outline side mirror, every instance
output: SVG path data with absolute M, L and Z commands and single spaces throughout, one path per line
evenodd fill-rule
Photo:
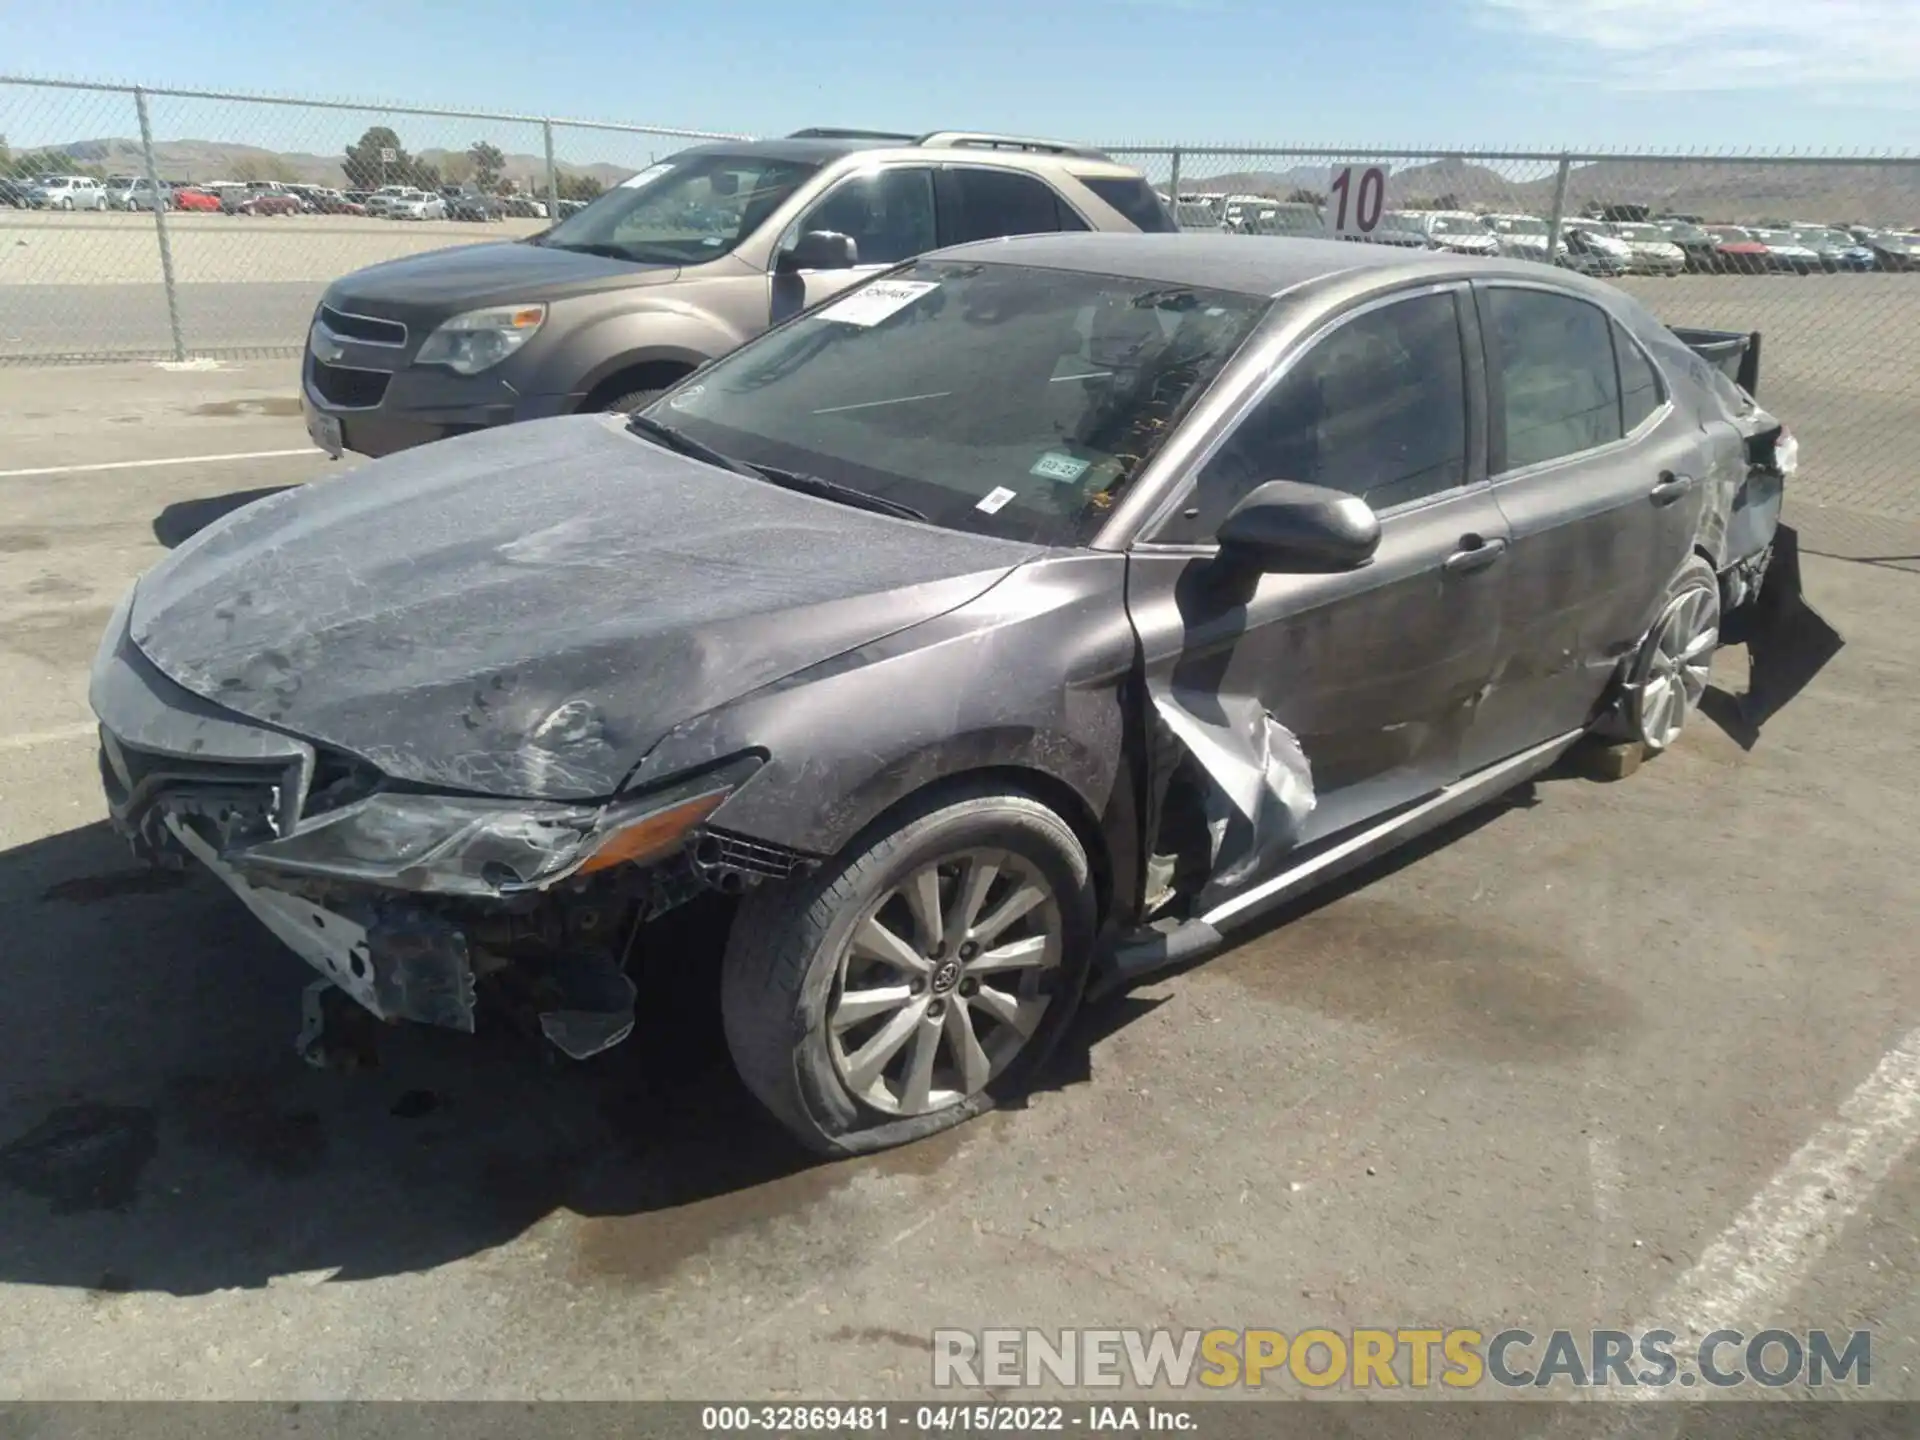
M 1354 569 L 1370 561 L 1380 541 L 1380 524 L 1371 507 L 1361 498 L 1329 488 L 1278 479 L 1258 486 L 1235 506 L 1217 531 L 1223 559 L 1265 573 L 1328 573 Z
M 776 262 L 776 269 L 782 273 L 792 273 L 804 270 L 841 270 L 853 268 L 858 264 L 857 243 L 852 237 L 833 231 L 810 231 L 801 235 L 793 246 L 780 252 Z

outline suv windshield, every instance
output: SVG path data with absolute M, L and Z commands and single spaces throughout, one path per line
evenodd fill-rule
M 536 239 L 535 244 L 633 260 L 638 263 L 697 264 L 729 252 L 747 238 L 817 168 L 816 164 L 761 156 L 693 153 L 663 161 L 631 177 Z
M 1638 243 L 1666 243 L 1669 237 L 1654 224 L 1627 223 L 1616 226 L 1614 233 L 1621 238 Z
M 1490 223 L 1499 231 L 1507 234 L 1545 237 L 1548 233 L 1548 227 L 1545 222 L 1536 219 L 1520 217 L 1500 217 Z
M 1441 215 L 1433 218 L 1432 228 L 1435 233 L 1482 235 L 1488 233 L 1485 224 L 1475 217 Z
M 951 528 L 1057 545 L 1090 540 L 1137 472 L 1247 337 L 1271 302 L 1259 297 L 1126 278 L 998 264 L 920 261 L 862 287 L 732 353 L 641 414 L 739 462 L 877 497 Z

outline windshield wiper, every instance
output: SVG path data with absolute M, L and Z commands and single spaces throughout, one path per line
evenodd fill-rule
M 700 442 L 684 432 L 638 412 L 629 417 L 628 428 L 686 456 L 746 477 L 765 480 L 787 489 L 902 518 L 927 521 L 927 514 L 905 503 L 816 476 L 738 460 Z
M 679 430 L 637 412 L 629 417 L 627 428 L 686 456 L 749 478 L 766 478 L 760 470 L 710 447 Z
M 541 240 L 542 248 L 551 248 L 584 254 L 627 261 L 634 263 L 644 263 L 631 250 L 618 245 L 596 242 L 558 242 L 550 240 Z
M 927 522 L 928 517 L 923 511 L 899 501 L 817 476 L 763 465 L 753 465 L 752 469 L 762 477 L 785 488 L 889 515 Z

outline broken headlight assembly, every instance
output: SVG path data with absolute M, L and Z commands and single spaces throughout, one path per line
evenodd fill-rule
M 626 865 L 644 865 L 673 855 L 717 808 L 760 767 L 759 757 L 746 756 L 636 795 L 601 804 L 576 804 L 383 790 L 310 819 L 286 837 L 260 844 L 227 858 L 244 869 L 359 882 L 402 890 L 494 898 L 547 888 L 560 880 Z

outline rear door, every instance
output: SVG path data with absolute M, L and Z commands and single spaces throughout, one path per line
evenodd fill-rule
M 1155 705 L 1177 704 L 1202 725 L 1265 712 L 1297 740 L 1311 773 L 1316 805 L 1289 843 L 1309 843 L 1431 793 L 1457 778 L 1476 700 L 1493 672 L 1504 589 L 1506 525 L 1483 480 L 1478 354 L 1467 287 L 1463 283 L 1405 292 L 1347 313 L 1310 341 L 1199 465 L 1193 485 L 1173 502 L 1174 510 L 1130 555 L 1129 597 Z M 1381 519 L 1382 540 L 1374 559 L 1358 569 L 1334 574 L 1271 574 L 1237 586 L 1212 579 L 1206 556 L 1219 523 L 1245 493 L 1272 479 L 1292 479 L 1346 490 L 1367 499 Z M 1260 746 L 1264 731 L 1239 740 Z
M 939 175 L 943 216 L 943 246 L 1025 234 L 1089 230 L 1089 224 L 1056 190 L 1035 176 L 1020 171 L 960 164 L 942 166 Z
M 1674 407 L 1658 367 L 1619 322 L 1587 298 L 1549 285 L 1479 282 L 1475 290 L 1487 350 L 1491 491 L 1511 531 L 1511 563 L 1502 627 L 1503 662 L 1483 705 L 1467 754 L 1470 770 L 1587 723 L 1621 661 L 1637 648 L 1671 579 L 1690 551 L 1704 500 L 1704 436 L 1695 422 Z

